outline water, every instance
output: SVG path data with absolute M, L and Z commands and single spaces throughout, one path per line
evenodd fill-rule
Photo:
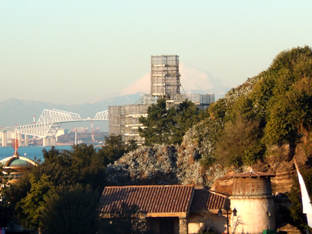
M 45 149 L 48 151 L 52 148 L 50 147 L 36 146 L 33 146 L 29 147 L 20 147 L 18 148 L 18 152 L 20 156 L 26 157 L 32 160 L 37 159 L 41 159 L 42 162 L 43 160 L 43 155 L 42 150 Z M 14 149 L 11 147 L 0 147 L 0 160 L 2 160 L 4 158 L 12 156 L 14 153 Z M 68 146 L 55 146 L 56 149 L 61 150 L 70 150 L 72 149 L 71 146 L 67 145 Z

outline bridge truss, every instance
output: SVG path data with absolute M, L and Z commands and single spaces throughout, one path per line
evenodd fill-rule
M 95 117 L 93 119 L 89 118 L 81 118 L 79 114 L 60 110 L 54 109 L 52 110 L 44 109 L 37 122 L 37 123 L 26 125 L 21 125 L 16 127 L 18 133 L 40 137 L 50 137 L 55 136 L 60 127 L 62 123 L 78 122 L 93 121 L 108 121 L 108 110 L 96 113 Z

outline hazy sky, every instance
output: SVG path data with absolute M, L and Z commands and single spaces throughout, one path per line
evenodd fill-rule
M 283 50 L 305 45 L 312 46 L 312 1 L 263 0 L 259 1 L 185 0 L 140 0 L 109 0 L 89 1 L 69 0 L 64 1 L 20 0 L 0 0 L 0 77 L 1 81 L 0 102 L 13 97 L 20 99 L 69 104 L 81 104 L 98 99 L 113 91 L 127 90 L 149 73 L 151 55 L 180 55 L 180 61 L 192 69 L 197 69 L 196 74 L 209 72 L 215 79 L 222 81 L 224 85 L 229 87 L 241 84 L 247 79 L 268 68 L 275 56 Z M 194 81 L 201 80 L 194 76 Z

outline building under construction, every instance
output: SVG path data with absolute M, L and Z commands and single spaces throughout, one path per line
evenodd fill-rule
M 158 99 L 165 99 L 168 107 L 177 106 L 185 100 L 189 100 L 196 104 L 200 109 L 204 109 L 214 102 L 215 98 L 214 94 L 181 94 L 180 89 L 181 85 L 180 81 L 179 64 L 179 57 L 176 55 L 163 55 L 159 56 L 151 56 L 151 93 L 145 95 L 132 105 L 114 106 L 109 106 L 108 110 L 109 112 L 109 135 L 121 135 L 126 143 L 127 142 L 132 139 L 136 140 L 138 144 L 142 144 L 145 141 L 139 135 L 138 129 L 143 126 L 139 121 L 140 116 L 147 117 L 147 111 L 149 106 L 156 103 Z

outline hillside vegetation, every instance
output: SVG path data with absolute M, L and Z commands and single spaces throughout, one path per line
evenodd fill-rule
M 194 139 L 204 148 L 208 142 L 213 148 L 207 151 L 203 150 L 203 164 L 210 165 L 215 162 L 238 166 L 245 165 L 252 165 L 258 160 L 265 158 L 269 148 L 273 145 L 289 144 L 293 147 L 301 140 L 308 144 L 310 139 L 310 135 L 312 116 L 312 83 L 311 79 L 312 71 L 312 53 L 311 48 L 307 47 L 301 48 L 295 48 L 291 50 L 282 52 L 276 56 L 271 65 L 267 70 L 262 72 L 257 76 L 248 80 L 239 87 L 228 92 L 224 98 L 219 100 L 208 108 L 209 117 L 195 127 L 192 133 Z

